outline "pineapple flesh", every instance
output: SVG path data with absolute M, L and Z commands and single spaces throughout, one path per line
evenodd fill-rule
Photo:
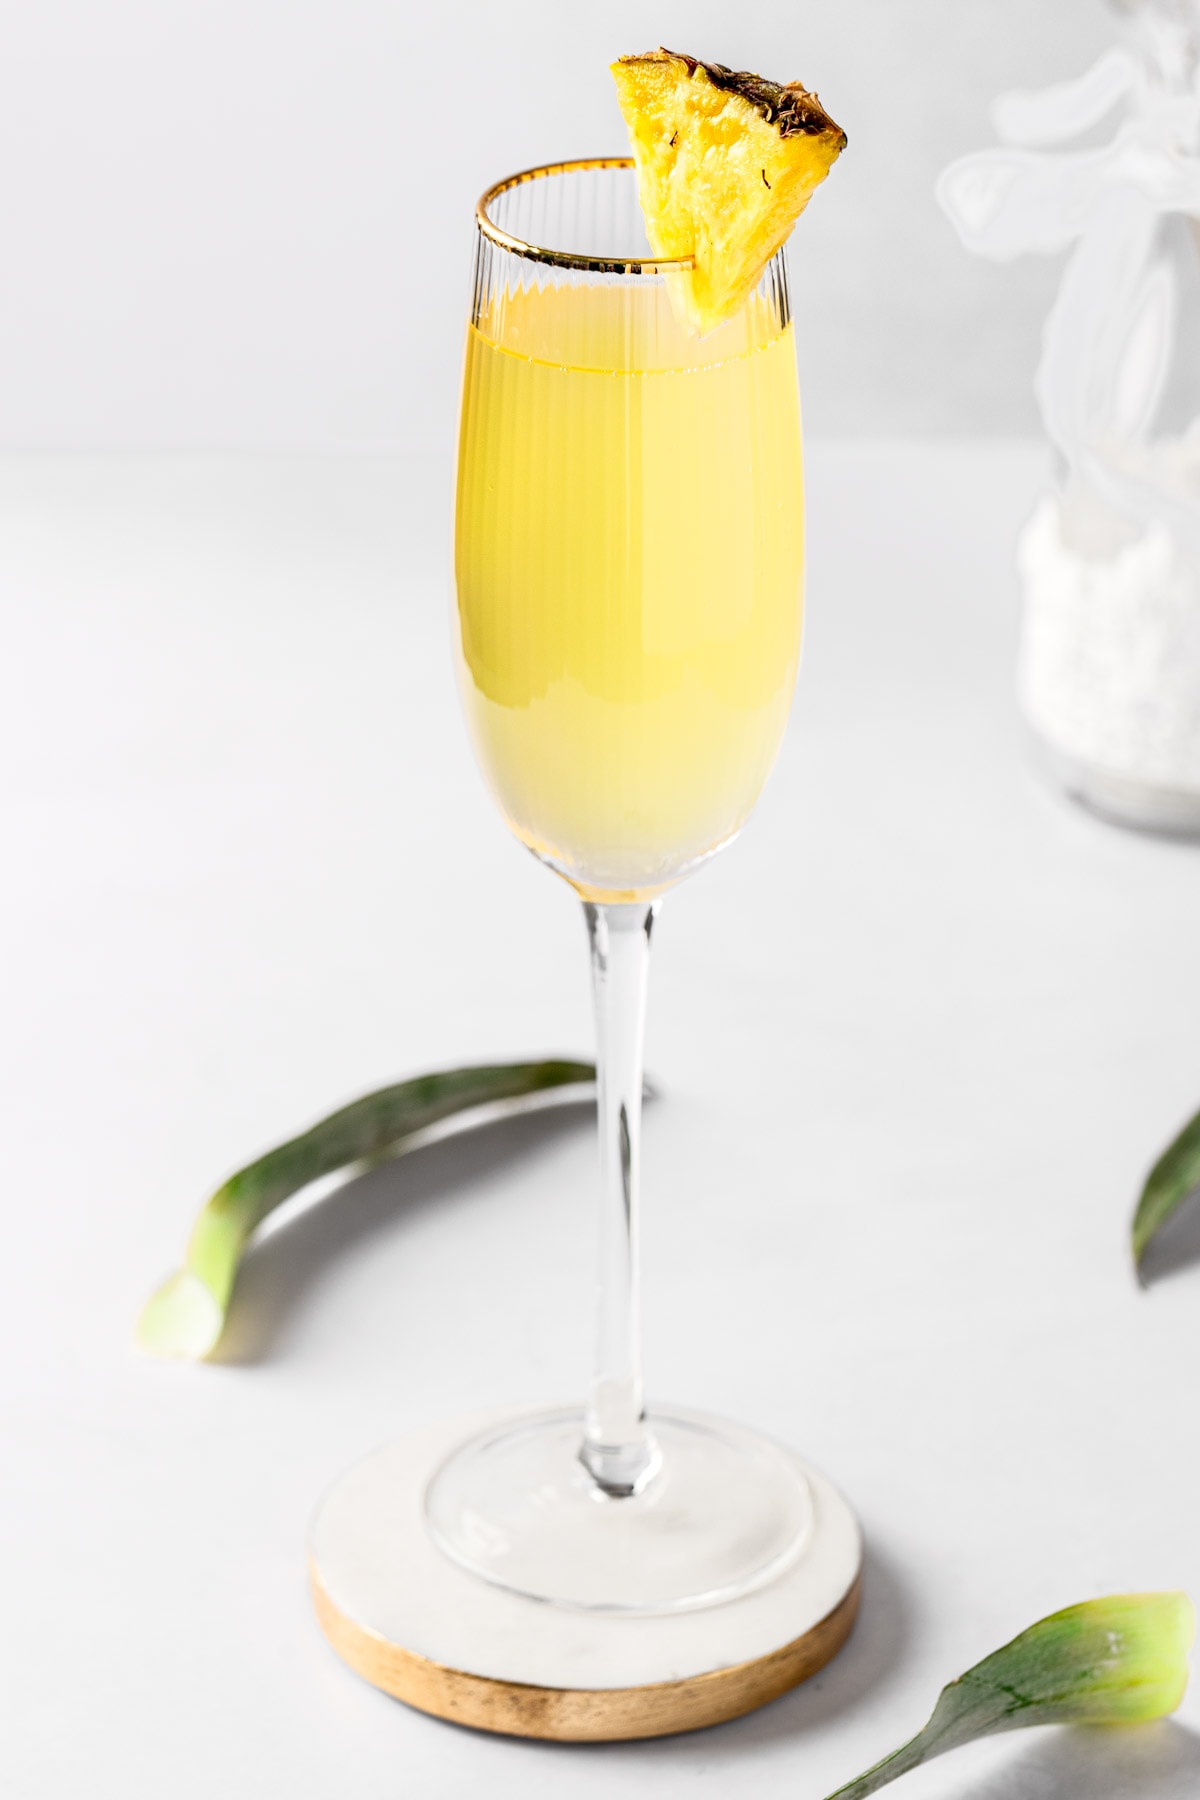
M 688 329 L 706 335 L 730 317 L 745 300 L 847 141 L 845 134 L 822 109 L 818 97 L 796 82 L 784 85 L 661 48 L 639 56 L 623 57 L 611 67 L 632 145 L 648 239 L 656 257 L 695 259 L 693 272 L 670 282 L 672 297 Z

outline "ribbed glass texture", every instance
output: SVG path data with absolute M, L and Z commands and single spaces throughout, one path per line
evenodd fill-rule
M 500 192 L 486 215 L 500 230 L 530 246 L 616 263 L 615 271 L 567 267 L 477 237 L 459 441 L 456 558 L 460 660 L 465 704 L 478 756 L 503 814 L 516 835 L 592 900 L 625 901 L 657 895 L 737 832 L 755 802 L 780 745 L 797 668 L 801 634 L 804 533 L 800 414 L 785 264 L 778 254 L 739 314 L 702 340 L 678 324 L 668 289 L 688 276 L 619 266 L 649 255 L 632 170 L 609 167 L 548 172 Z

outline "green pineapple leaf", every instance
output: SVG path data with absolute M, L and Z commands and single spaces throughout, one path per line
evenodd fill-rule
M 1132 1223 L 1132 1246 L 1135 1266 L 1141 1274 L 1146 1250 L 1161 1229 L 1174 1215 L 1191 1194 L 1200 1188 L 1200 1113 L 1196 1114 L 1167 1147 L 1147 1176 Z
M 1111 1724 L 1153 1720 L 1173 1712 L 1181 1701 L 1188 1679 L 1187 1654 L 1195 1633 L 1195 1617 L 1191 1602 L 1183 1593 L 1152 1593 L 1108 1597 L 1074 1606 L 1043 1619 L 943 1689 L 928 1724 L 914 1739 L 856 1780 L 839 1789 L 827 1800 L 865 1800 L 890 1782 L 936 1756 L 987 1735 L 1032 1726 L 1058 1723 Z
M 344 1107 L 234 1173 L 209 1198 L 196 1219 L 182 1268 L 167 1279 L 145 1303 L 135 1330 L 136 1346 L 152 1356 L 198 1360 L 212 1353 L 222 1333 L 242 1253 L 255 1230 L 271 1212 L 306 1185 L 335 1172 L 367 1167 L 398 1154 L 421 1134 L 452 1117 L 510 1103 L 514 1106 L 559 1089 L 564 1100 L 594 1083 L 594 1066 L 588 1063 L 556 1060 L 465 1068 L 418 1077 L 374 1092 Z

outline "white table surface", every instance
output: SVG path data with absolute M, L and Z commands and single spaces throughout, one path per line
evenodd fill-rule
M 310 1209 L 250 1256 L 219 1365 L 154 1365 L 129 1347 L 139 1302 L 179 1256 L 195 1206 L 228 1168 L 341 1100 L 403 1074 L 459 1061 L 589 1049 L 584 938 L 571 895 L 505 836 L 472 766 L 454 699 L 448 647 L 448 460 L 20 460 L 0 466 L 5 1204 L 0 1482 L 3 1542 L 0 1792 L 14 1800 L 549 1796 L 755 1794 L 816 1800 L 920 1725 L 942 1682 L 1050 1609 L 1110 1590 L 1200 1585 L 1200 1265 L 1183 1266 L 1142 1294 L 1129 1273 L 1126 1220 L 1147 1160 L 1200 1100 L 1200 852 L 1108 829 L 1059 802 L 1028 772 L 1010 694 L 1015 618 L 1012 540 L 1043 479 L 1032 446 L 814 446 L 810 452 L 810 632 L 794 720 L 775 776 L 743 841 L 669 900 L 657 938 L 648 1050 L 661 1095 L 646 1120 L 645 1341 L 651 1393 L 742 1417 L 792 1442 L 839 1481 L 860 1510 L 871 1550 L 863 1619 L 843 1657 L 804 1689 L 731 1727 L 655 1744 L 575 1749 L 490 1739 L 420 1717 L 365 1686 L 332 1656 L 311 1617 L 302 1567 L 306 1521 L 320 1491 L 350 1460 L 390 1436 L 454 1412 L 581 1393 L 589 1354 L 591 1135 L 579 1114 L 511 1124 L 427 1150 Z M 1200 1686 L 1174 1726 L 1099 1738 L 1057 1733 L 1002 1739 L 909 1778 L 908 1797 L 1185 1800 L 1200 1789 Z

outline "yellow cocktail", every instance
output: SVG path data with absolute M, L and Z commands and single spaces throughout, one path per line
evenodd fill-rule
M 480 202 L 460 430 L 456 540 L 457 636 L 465 706 L 480 763 L 512 831 L 582 894 L 592 960 L 603 1191 L 598 1223 L 599 1293 L 592 1383 L 585 1413 L 555 1411 L 467 1440 L 426 1489 L 425 1514 L 437 1544 L 464 1567 L 503 1587 L 569 1606 L 651 1612 L 716 1603 L 769 1581 L 799 1553 L 813 1520 L 809 1486 L 774 1446 L 723 1422 L 645 1410 L 638 1338 L 637 1218 L 644 1003 L 650 939 L 663 891 L 737 832 L 759 795 L 783 736 L 800 651 L 804 538 L 799 400 L 785 270 L 778 254 L 705 336 L 694 334 L 696 257 L 656 258 L 649 249 L 630 163 L 613 160 L 546 167 L 498 184 Z
M 793 333 L 769 284 L 730 322 L 704 340 L 684 335 L 671 309 L 665 279 L 573 285 L 550 270 L 547 279 L 498 288 L 477 307 L 468 335 L 459 453 L 456 560 L 463 686 L 479 758 L 512 831 L 591 898 L 632 899 L 652 895 L 735 834 L 749 813 L 779 749 L 800 649 L 804 542 L 800 422 Z

